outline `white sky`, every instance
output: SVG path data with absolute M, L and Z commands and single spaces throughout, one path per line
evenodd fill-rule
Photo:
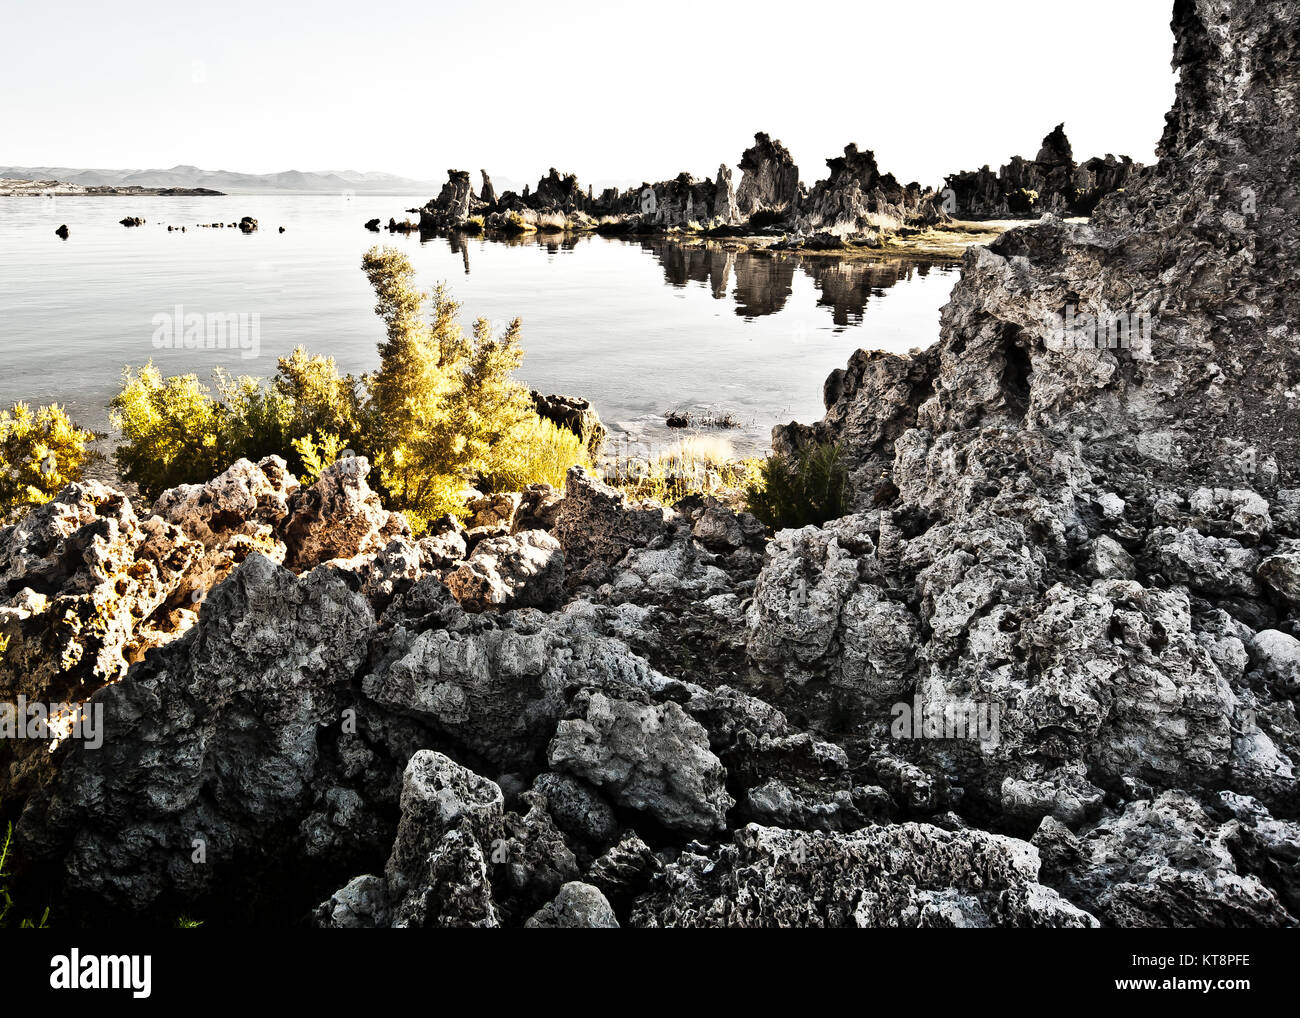
M 155 168 L 182 164 L 250 172 L 341 169 L 379 170 L 439 181 L 450 166 L 531 182 L 553 165 L 593 184 L 665 179 L 683 170 L 712 176 L 721 161 L 734 166 L 756 130 L 765 130 L 790 148 L 807 182 L 824 176 L 824 159 L 854 140 L 902 180 L 938 184 L 944 173 L 1036 153 L 1041 137 L 1063 120 L 1077 159 L 1111 152 L 1150 162 L 1173 96 L 1171 0 L 1090 0 L 1082 5 L 1040 0 L 854 0 L 850 2 L 656 2 L 373 0 L 363 3 L 230 0 L 221 3 L 0 0 L 0 165 Z

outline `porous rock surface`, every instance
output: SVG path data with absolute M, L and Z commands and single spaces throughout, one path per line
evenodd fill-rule
M 469 529 L 449 521 L 418 540 L 366 487 L 364 461 L 339 463 L 305 489 L 272 459 L 163 496 L 148 516 L 103 485 L 75 485 L 0 534 L 4 692 L 104 707 L 104 744 L 0 745 L 0 793 L 23 859 L 57 889 L 56 914 L 91 923 L 126 916 L 167 924 L 180 912 L 218 920 L 356 927 L 870 926 L 893 927 L 1295 926 L 1300 922 L 1297 676 L 1300 670 L 1300 465 L 1297 459 L 1296 212 L 1294 96 L 1300 64 L 1283 1 L 1179 0 L 1173 18 L 1180 83 L 1154 171 L 1102 201 L 1087 226 L 1048 219 L 969 253 L 933 349 L 910 357 L 860 353 L 827 381 L 825 420 L 777 429 L 778 449 L 819 438 L 840 440 L 854 486 L 852 513 L 826 525 L 766 534 L 753 518 L 706 499 L 639 505 L 577 469 L 561 493 L 542 488 L 475 501 Z M 1150 335 L 1123 349 L 1062 342 L 1055 325 L 1069 306 L 1151 313 Z M 546 200 L 580 200 L 558 176 Z M 790 190 L 768 173 L 763 200 Z

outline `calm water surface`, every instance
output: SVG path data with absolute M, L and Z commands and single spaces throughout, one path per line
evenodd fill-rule
M 926 346 L 937 338 L 938 314 L 958 276 L 956 266 L 839 260 L 738 252 L 717 244 L 695 249 L 665 240 L 627 241 L 591 236 L 565 240 L 532 237 L 515 244 L 369 233 L 361 227 L 366 219 L 397 217 L 429 196 L 248 195 L 198 198 L 0 198 L 0 406 L 22 398 L 33 403 L 61 402 L 87 427 L 107 428 L 106 404 L 117 389 L 123 367 L 153 359 L 165 373 L 207 376 L 219 365 L 236 374 L 272 375 L 276 359 L 300 344 L 335 357 L 343 372 L 373 370 L 383 327 L 373 312 L 374 298 L 359 267 L 363 251 L 378 242 L 407 252 L 423 286 L 446 280 L 469 322 L 480 315 L 502 325 L 517 314 L 523 319 L 524 381 L 536 389 L 586 396 L 616 433 L 649 446 L 680 436 L 662 424 L 669 410 L 731 413 L 742 427 L 717 433 L 741 456 L 764 450 L 774 423 L 821 418 L 821 383 L 859 347 L 899 351 Z M 173 314 L 178 304 L 187 312 L 260 315 L 260 356 L 244 359 L 238 350 L 154 349 L 155 314 Z M 246 214 L 260 220 L 258 233 L 196 228 L 198 223 L 235 221 Z M 117 222 L 126 215 L 145 217 L 148 224 L 128 230 Z M 53 235 L 62 222 L 70 228 L 67 242 Z

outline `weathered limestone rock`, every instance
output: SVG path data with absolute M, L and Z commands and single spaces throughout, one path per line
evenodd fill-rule
M 484 614 L 415 632 L 395 634 L 387 654 L 362 681 L 365 694 L 379 704 L 422 720 L 501 768 L 524 765 L 544 749 L 568 708 L 569 698 L 584 688 L 609 688 L 649 698 L 668 681 L 620 641 L 601 635 L 578 614 L 561 613 L 547 616 L 531 609 L 510 615 Z
M 576 573 L 595 563 L 614 565 L 629 549 L 645 547 L 665 535 L 674 515 L 672 511 L 656 505 L 633 507 L 623 494 L 586 474 L 580 467 L 571 467 L 566 476 L 565 499 L 561 505 L 554 532 L 563 547 L 570 573 Z
M 767 134 L 760 132 L 755 135 L 755 144 L 743 153 L 739 166 L 742 172 L 742 179 L 736 193 L 736 208 L 742 217 L 748 218 L 759 212 L 784 213 L 791 211 L 799 191 L 799 171 L 790 154 L 779 141 L 773 141 Z
M 295 490 L 288 498 L 286 516 L 281 527 L 281 536 L 287 548 L 285 566 L 295 571 L 303 571 L 335 558 L 352 558 L 358 555 L 379 550 L 395 537 L 411 537 L 411 529 L 402 514 L 386 511 L 366 482 L 369 464 L 366 457 L 344 457 L 326 468 L 312 488 Z
M 562 830 L 589 843 L 600 845 L 608 844 L 618 832 L 618 824 L 612 808 L 594 789 L 569 775 L 546 772 L 535 778 L 533 789 L 546 797 L 548 811 Z
M 402 817 L 385 872 L 393 926 L 457 925 L 494 926 L 499 923 L 492 901 L 483 848 L 502 837 L 503 799 L 500 787 L 436 752 L 424 750 L 412 756 L 406 767 L 401 794 Z M 447 923 L 449 917 L 463 922 Z
M 1038 882 L 1039 856 L 1029 843 L 978 831 L 948 832 L 932 826 L 911 823 L 864 829 L 850 834 L 809 833 L 750 825 L 734 833 L 733 842 L 710 849 L 692 844 L 654 880 L 648 893 L 637 898 L 631 918 L 632 926 L 747 927 L 1094 927 L 1098 921 Z
M 707 732 L 672 701 L 651 706 L 610 698 L 599 692 L 579 697 L 580 718 L 560 722 L 547 754 L 551 766 L 565 770 L 605 790 L 619 805 L 649 813 L 660 823 L 672 829 L 704 834 L 725 829 L 725 813 L 735 802 L 725 790 L 725 769 L 709 749 Z
M 381 928 L 389 925 L 387 889 L 383 879 L 373 875 L 364 875 L 354 879 L 333 894 L 329 900 L 317 907 L 314 916 L 317 926 L 324 928 L 338 929 Z
M 609 898 L 626 899 L 643 891 L 653 875 L 662 869 L 662 863 L 645 842 L 634 833 L 629 833 L 593 863 L 587 875 L 587 881 L 597 887 Z
M 105 684 L 120 679 L 145 650 L 185 628 L 189 620 L 168 607 L 180 599 L 186 572 L 195 568 L 203 553 L 202 546 L 157 516 L 140 520 L 127 497 L 97 482 L 69 485 L 51 501 L 29 512 L 16 525 L 0 529 L 0 639 L 8 643 L 0 661 L 0 701 L 12 702 L 19 695 L 44 702 L 84 698 Z
M 564 884 L 555 899 L 531 917 L 525 925 L 529 928 L 618 928 L 619 924 L 608 901 L 598 888 L 586 883 L 575 881 Z
M 90 703 L 104 705 L 104 744 L 95 750 L 73 739 L 54 751 L 58 774 L 45 790 L 29 799 L 18 832 L 28 857 L 63 856 L 68 893 L 95 898 L 127 914 L 145 912 L 161 897 L 253 894 L 269 858 L 291 872 L 303 849 L 297 826 L 309 813 L 314 795 L 332 783 L 323 771 L 318 732 L 337 723 L 350 699 L 341 685 L 363 662 L 374 623 L 367 604 L 337 576 L 319 572 L 299 579 L 261 555 L 253 554 L 205 601 L 198 625 L 183 637 L 150 654 L 127 678 L 96 693 Z
M 203 544 L 203 559 L 188 571 L 178 594 L 195 596 L 196 605 L 210 588 L 225 579 L 234 568 L 254 551 L 282 564 L 287 550 L 278 535 L 288 513 L 289 498 L 298 490 L 298 483 L 280 457 L 268 457 L 255 465 L 243 458 L 208 483 L 183 485 L 160 494 L 154 505 L 154 512 L 183 531 L 190 538 Z
M 873 152 L 860 150 L 852 143 L 845 147 L 843 156 L 828 159 L 829 177 L 816 183 L 801 202 L 795 229 L 804 234 L 828 233 L 840 237 L 884 230 L 896 230 L 904 226 L 923 226 L 945 221 L 947 217 L 935 193 L 916 184 L 900 185 L 892 174 L 880 174 Z
M 968 252 L 933 349 L 904 359 L 861 354 L 827 382 L 827 418 L 815 425 L 776 429 L 773 447 L 784 451 L 809 440 L 842 442 L 870 546 L 831 557 L 824 537 L 787 551 L 779 537 L 756 587 L 748 645 L 752 662 L 766 675 L 783 678 L 803 720 L 830 727 L 837 701 L 821 689 L 839 669 L 867 680 L 849 688 L 869 710 L 853 719 L 855 732 L 886 727 L 868 698 L 873 676 L 850 651 L 856 638 L 845 605 L 897 604 L 895 632 L 907 633 L 907 614 L 917 620 L 915 652 L 895 659 L 902 681 L 888 693 L 911 694 L 923 709 L 967 697 L 998 711 L 998 742 L 923 738 L 900 743 L 898 752 L 958 774 L 969 799 L 1030 814 L 1047 804 L 1078 822 L 1068 775 L 1085 762 L 1091 780 L 1128 802 L 1145 782 L 1155 792 L 1227 782 L 1271 808 L 1292 801 L 1298 733 L 1287 715 L 1285 683 L 1246 681 L 1247 645 L 1256 631 L 1289 629 L 1292 606 L 1295 471 L 1300 365 L 1289 352 L 1300 303 L 1283 280 L 1296 270 L 1300 193 L 1276 168 L 1295 157 L 1294 115 L 1278 99 L 1300 74 L 1300 57 L 1291 41 L 1268 42 L 1286 20 L 1285 4 L 1241 8 L 1207 1 L 1177 5 L 1174 25 L 1181 79 L 1156 168 L 1101 201 L 1088 226 L 1050 219 Z M 1123 343 L 1081 342 L 1066 312 L 1151 317 Z M 1063 136 L 1053 134 L 1036 160 L 1051 179 L 1069 180 L 1070 156 Z
M 1254 634 L 1251 649 L 1265 675 L 1280 684 L 1289 693 L 1293 694 L 1300 690 L 1300 641 L 1291 635 L 1274 630 L 1265 630 Z
M 1196 800 L 1182 792 L 1167 792 L 1155 799 L 1131 802 L 1120 816 L 1105 820 L 1076 840 L 1058 828 L 1050 835 L 1040 830 L 1043 840 L 1055 841 L 1054 854 L 1072 860 L 1064 872 L 1047 874 L 1047 879 L 1108 924 L 1129 927 L 1177 927 L 1295 926 L 1297 922 L 1274 891 L 1255 874 L 1243 872 L 1234 849 L 1240 836 L 1240 821 L 1218 822 Z M 1300 849 L 1300 834 L 1292 823 L 1289 833 L 1289 855 Z
M 472 611 L 518 607 L 550 608 L 559 604 L 564 588 L 564 554 L 558 541 L 543 530 L 530 530 L 507 536 L 489 538 L 478 543 L 465 563 L 447 573 L 443 580 L 461 605 Z

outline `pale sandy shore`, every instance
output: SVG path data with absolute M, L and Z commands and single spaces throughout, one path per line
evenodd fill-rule
M 117 196 L 221 196 L 224 192 L 203 188 L 154 188 L 135 186 L 86 186 L 52 180 L 33 180 L 14 178 L 0 178 L 0 197 L 52 197 Z

